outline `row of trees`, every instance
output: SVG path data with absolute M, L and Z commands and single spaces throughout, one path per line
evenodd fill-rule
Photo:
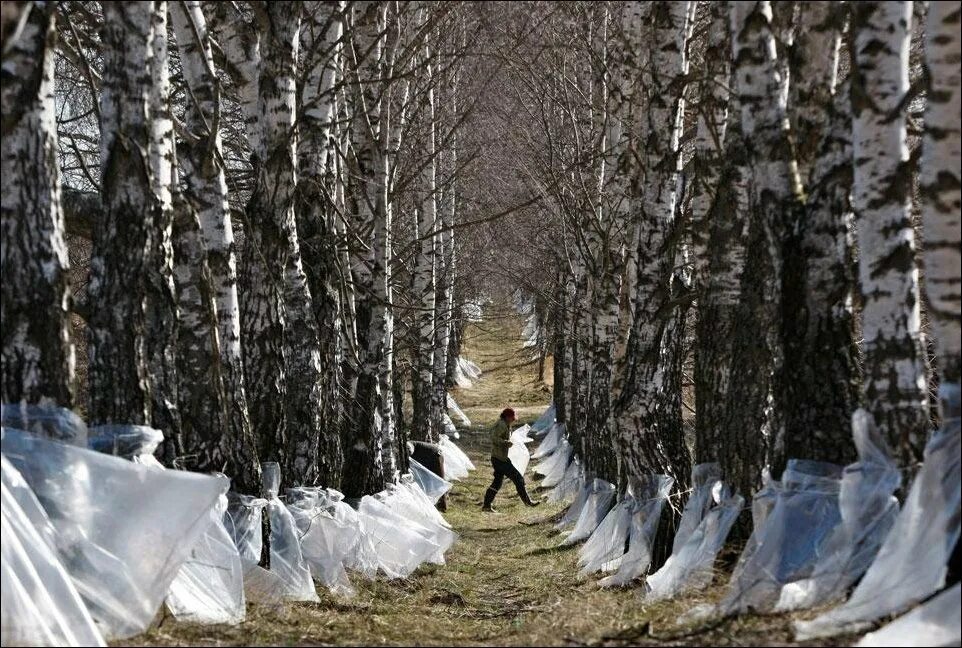
M 240 493 L 260 492 L 260 461 L 279 461 L 288 483 L 340 487 L 349 497 L 378 492 L 406 467 L 406 438 L 435 439 L 442 429 L 447 384 L 459 355 L 464 302 L 475 297 L 458 264 L 457 222 L 464 220 L 459 186 L 468 163 L 458 138 L 473 109 L 463 68 L 469 34 L 478 24 L 468 5 L 413 2 L 37 2 L 3 3 L 2 400 L 83 409 L 88 423 L 144 424 L 164 430 L 163 460 L 169 465 L 227 473 Z M 410 383 L 414 417 L 405 425 L 403 401 Z
M 508 113 L 525 115 L 515 152 L 524 184 L 541 197 L 540 246 L 552 271 L 531 274 L 526 289 L 548 297 L 555 363 L 554 402 L 588 472 L 624 486 L 635 476 L 661 472 L 675 478 L 677 491 L 688 489 L 691 463 L 718 461 L 733 487 L 748 495 L 758 488 L 766 464 L 778 477 L 788 457 L 847 463 L 854 459 L 850 420 L 857 407 L 867 408 L 883 441 L 907 469 L 916 464 L 937 413 L 930 403 L 939 383 L 957 394 L 960 372 L 960 4 L 956 2 L 744 2 L 540 3 L 525 55 L 510 60 L 512 96 Z M 694 421 L 684 415 L 683 394 L 694 402 Z

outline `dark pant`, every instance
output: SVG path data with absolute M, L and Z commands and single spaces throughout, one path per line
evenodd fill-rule
M 526 490 L 524 478 L 520 472 L 508 461 L 504 461 L 495 457 L 491 457 L 491 463 L 494 470 L 494 478 L 485 495 L 484 503 L 485 507 L 490 506 L 503 483 L 505 476 L 514 484 L 519 496 L 523 502 L 527 504 L 531 501 L 529 496 Z

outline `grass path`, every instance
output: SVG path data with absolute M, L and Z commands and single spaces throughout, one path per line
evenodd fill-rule
M 338 600 L 321 590 L 321 604 L 290 604 L 277 611 L 250 606 L 247 622 L 234 627 L 198 626 L 168 620 L 133 641 L 141 645 L 373 645 L 377 644 L 428 645 L 621 645 L 791 645 L 789 617 L 737 618 L 707 632 L 686 637 L 671 637 L 678 615 L 706 599 L 699 597 L 645 607 L 637 591 L 609 591 L 597 589 L 594 578 L 580 578 L 576 569 L 577 548 L 559 548 L 552 522 L 562 508 L 556 505 L 526 510 L 508 484 L 495 501 L 501 515 L 482 514 L 479 509 L 480 499 L 492 475 L 486 456 L 484 428 L 506 404 L 514 406 L 523 422 L 534 420 L 547 405 L 551 389 L 537 381 L 536 366 L 520 348 L 520 322 L 511 314 L 469 327 L 464 355 L 480 364 L 485 376 L 472 390 L 456 390 L 454 395 L 475 425 L 463 431 L 459 442 L 469 453 L 479 469 L 453 487 L 446 516 L 460 536 L 443 566 L 424 566 L 407 580 L 366 582 L 355 578 L 359 593 L 351 600 Z M 722 588 L 716 587 L 710 593 L 716 597 Z

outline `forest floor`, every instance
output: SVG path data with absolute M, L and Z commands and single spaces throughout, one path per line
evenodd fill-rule
M 793 645 L 790 615 L 740 617 L 694 630 L 677 625 L 679 616 L 699 604 L 715 600 L 723 594 L 727 576 L 719 574 L 714 585 L 704 594 L 647 606 L 636 590 L 599 590 L 595 578 L 578 576 L 577 547 L 558 548 L 560 538 L 552 527 L 563 505 L 545 505 L 531 510 L 524 507 L 508 484 L 496 498 L 497 515 L 480 513 L 480 499 L 491 477 L 484 430 L 506 405 L 517 409 L 520 422 L 531 422 L 544 411 L 550 399 L 550 387 L 537 379 L 537 363 L 521 345 L 521 320 L 509 312 L 469 326 L 463 355 L 479 364 L 485 375 L 472 389 L 455 390 L 453 394 L 474 425 L 461 431 L 460 443 L 478 467 L 466 480 L 456 482 L 449 497 L 446 517 L 460 536 L 447 555 L 446 566 L 425 565 L 407 580 L 355 580 L 358 592 L 352 600 L 337 599 L 320 588 L 320 604 L 292 603 L 279 610 L 249 605 L 247 621 L 237 626 L 204 626 L 180 623 L 167 616 L 146 633 L 127 641 L 123 645 L 604 645 Z M 550 359 L 544 373 L 550 378 Z

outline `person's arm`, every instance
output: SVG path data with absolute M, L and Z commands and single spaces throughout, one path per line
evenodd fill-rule
M 499 445 L 506 450 L 509 449 L 511 444 L 510 439 L 510 425 L 502 419 L 499 423 L 498 428 L 498 435 Z

